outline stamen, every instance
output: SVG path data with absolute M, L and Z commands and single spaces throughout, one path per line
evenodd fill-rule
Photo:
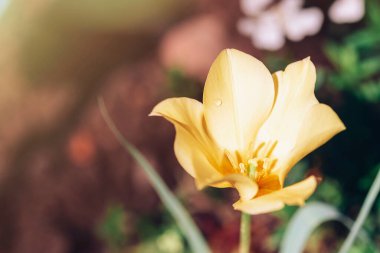
M 253 158 L 255 159 L 249 159 L 248 162 L 249 165 L 252 165 L 256 167 L 258 166 L 257 158 Z
M 258 154 L 266 144 L 267 143 L 264 142 L 260 143 L 260 144 L 253 153 L 252 156 L 253 157 L 257 157 L 258 155 Z
M 266 156 L 270 156 L 275 148 L 277 146 L 278 142 L 276 139 L 275 142 L 274 140 L 270 147 L 266 155 Z
M 235 155 L 237 159 L 238 163 L 242 163 L 243 161 L 242 156 L 240 152 L 236 150 L 235 153 Z
M 243 163 L 239 163 L 240 172 L 242 173 L 246 173 L 246 169 L 244 164 Z
M 224 153 L 228 160 L 234 169 L 235 168 L 237 167 L 237 165 L 234 158 L 233 158 L 231 154 L 228 150 L 224 150 Z
M 262 157 L 268 157 L 268 154 L 271 149 L 272 145 L 273 147 L 273 142 L 272 140 L 268 140 L 270 141 L 266 142 L 266 144 L 262 151 Z

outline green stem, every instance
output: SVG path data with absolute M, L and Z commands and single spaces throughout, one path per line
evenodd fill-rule
M 240 235 L 240 244 L 239 253 L 249 253 L 250 251 L 250 245 L 251 225 L 251 217 L 249 214 L 241 212 L 241 216 Z
M 380 189 L 380 168 L 375 179 L 367 195 L 363 205 L 356 220 L 353 225 L 348 236 L 344 242 L 339 252 L 340 253 L 347 253 L 351 247 L 355 240 L 364 222 L 368 215 L 370 210 L 373 205 L 375 200 L 379 193 Z

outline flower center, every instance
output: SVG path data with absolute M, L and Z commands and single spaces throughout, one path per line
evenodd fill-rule
M 266 158 L 259 158 L 255 157 L 257 158 L 249 159 L 247 163 L 239 163 L 239 166 L 238 171 L 243 174 L 247 175 L 249 177 L 253 180 L 257 182 L 264 177 L 270 174 L 272 165 L 275 160 L 274 159 L 265 157 Z
M 277 144 L 277 141 L 267 141 L 269 142 L 264 142 L 257 146 L 252 153 L 250 153 L 246 159 L 238 150 L 232 153 L 227 150 L 224 151 L 224 159 L 221 167 L 224 174 L 233 173 L 239 173 L 245 175 L 253 180 L 258 183 L 263 180 L 266 180 L 268 176 L 271 177 L 271 172 L 274 166 L 278 159 L 272 157 L 272 153 Z

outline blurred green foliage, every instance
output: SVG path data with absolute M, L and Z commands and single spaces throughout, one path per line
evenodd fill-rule
M 182 253 L 189 252 L 189 248 L 182 234 L 178 228 L 170 214 L 167 211 L 163 210 L 156 213 L 156 215 L 143 216 L 139 217 L 137 224 L 138 233 L 142 242 L 136 248 L 136 253 L 152 252 L 163 253 Z
M 188 248 L 182 235 L 174 221 L 167 211 L 159 211 L 156 216 L 147 216 L 141 215 L 137 221 L 137 231 L 141 241 L 134 247 L 133 252 L 138 253 L 154 252 L 161 253 L 183 253 L 188 252 Z M 105 243 L 109 252 L 116 253 L 125 252 L 125 247 L 128 240 L 127 226 L 128 216 L 121 204 L 111 204 L 106 211 L 104 217 L 99 224 L 97 229 L 99 238 L 101 238 Z
M 356 96 L 365 102 L 376 103 L 380 101 L 380 20 L 379 15 L 380 7 L 380 3 L 376 1 L 367 1 L 368 6 L 367 13 L 366 25 L 357 31 L 348 35 L 339 42 L 328 42 L 325 47 L 325 53 L 335 69 L 329 73 L 328 83 L 339 90 L 348 91 Z
M 111 204 L 108 208 L 103 219 L 100 223 L 98 227 L 98 234 L 101 239 L 107 244 L 107 248 L 111 250 L 111 252 L 119 252 L 125 245 L 127 241 L 126 225 L 127 219 L 127 215 L 124 209 L 121 205 L 115 204 Z
M 323 174 L 332 178 L 339 183 L 342 194 L 341 203 L 335 202 L 344 211 L 351 215 L 356 215 L 363 201 L 364 197 L 373 181 L 378 170 L 380 143 L 380 34 L 380 3 L 374 0 L 366 1 L 366 18 L 352 33 L 352 29 L 348 29 L 345 34 L 337 36 L 333 34 L 328 37 L 336 39 L 327 42 L 324 48 L 325 54 L 334 68 L 323 68 L 324 85 L 320 88 L 322 93 L 327 91 L 331 98 L 327 98 L 327 103 L 333 105 L 347 127 L 346 131 L 336 137 L 326 145 L 317 151 L 313 157 L 323 158 Z M 379 221 L 379 214 L 380 200 L 378 199 L 370 218 Z M 323 198 L 329 194 L 332 190 L 327 190 L 318 197 Z M 379 234 L 379 226 L 373 229 L 374 235 Z
M 169 90 L 174 94 L 172 95 L 180 97 L 183 96 L 194 98 L 195 98 L 199 97 L 202 92 L 202 85 L 201 85 L 195 80 L 189 77 L 179 68 L 172 68 L 167 71 L 166 75 L 167 83 Z
M 139 245 L 135 250 L 136 253 L 156 252 L 157 253 L 186 253 L 185 249 L 184 242 L 179 230 L 174 227 L 166 227 L 164 231 L 156 237 L 145 241 Z

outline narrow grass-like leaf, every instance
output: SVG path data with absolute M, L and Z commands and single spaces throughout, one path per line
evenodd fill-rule
M 325 222 L 333 220 L 337 220 L 341 221 L 345 224 L 348 225 L 350 222 L 346 219 L 333 207 L 327 204 L 326 204 L 320 202 L 308 203 L 305 207 L 299 209 L 294 215 L 287 226 L 284 237 L 281 243 L 280 248 L 280 253 L 302 253 L 309 238 L 313 231 L 320 225 Z
M 369 213 L 369 212 L 373 205 L 375 200 L 379 193 L 380 189 L 380 169 L 379 167 L 377 175 L 368 193 L 359 213 L 358 217 L 355 222 L 351 229 L 349 234 L 343 244 L 339 252 L 340 253 L 347 253 L 351 247 L 355 240 L 363 224 Z
M 98 104 L 103 118 L 114 135 L 119 142 L 125 149 L 138 163 L 144 171 L 156 192 L 165 206 L 174 218 L 179 227 L 186 238 L 192 251 L 198 253 L 209 253 L 211 252 L 201 233 L 186 210 L 175 196 L 169 189 L 155 170 L 143 155 L 129 142 L 126 139 L 119 131 L 110 117 L 102 98 L 98 98 Z
M 330 205 L 324 203 L 318 202 L 308 203 L 305 207 L 299 209 L 294 215 L 288 225 L 286 229 L 285 234 L 280 246 L 280 253 L 302 253 L 310 236 L 315 229 L 323 223 L 330 221 L 338 221 L 344 224 L 348 228 L 352 227 L 353 221 L 339 212 L 336 208 Z M 368 237 L 364 232 L 361 232 L 361 237 L 365 242 L 369 242 Z M 371 245 L 368 243 L 369 248 Z

